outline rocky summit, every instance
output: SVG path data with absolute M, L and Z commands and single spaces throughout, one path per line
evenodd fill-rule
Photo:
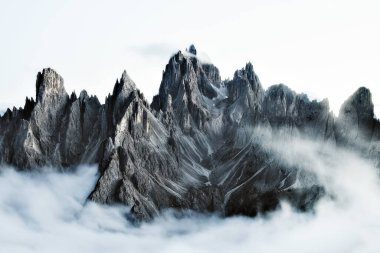
M 150 220 L 167 208 L 217 213 L 221 215 L 254 215 L 276 208 L 281 200 L 286 200 L 301 210 L 309 210 L 324 193 L 323 187 L 304 178 L 312 177 L 309 172 L 282 163 L 275 154 L 265 147 L 256 129 L 264 129 L 268 132 L 307 136 L 312 139 L 351 149 L 372 160 L 380 166 L 380 123 L 374 116 L 374 109 L 370 91 L 362 86 L 342 106 L 337 118 L 330 111 L 328 100 L 312 101 L 304 94 L 298 94 L 283 84 L 275 85 L 264 90 L 251 63 L 236 71 L 231 80 L 222 80 L 217 66 L 199 61 L 195 46 L 191 45 L 185 54 L 180 51 L 171 57 L 165 68 L 158 93 L 150 105 L 125 70 L 102 105 L 96 96 L 91 96 L 86 92 L 67 94 L 63 78 L 52 69 L 48 68 L 37 74 L 36 85 L 36 98 L 26 99 L 24 108 L 8 109 L 0 119 L 0 164 L 11 165 L 21 170 L 33 170 L 46 165 L 68 171 L 79 164 L 98 164 L 100 178 L 88 199 L 103 204 L 127 204 L 136 218 L 142 220 Z

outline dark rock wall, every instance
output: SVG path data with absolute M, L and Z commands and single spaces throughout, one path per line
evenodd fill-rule
M 232 80 L 221 81 L 218 69 L 211 64 L 203 64 L 196 56 L 196 49 L 191 45 L 188 56 L 179 52 L 170 59 L 165 69 L 159 91 L 150 106 L 125 71 L 102 106 L 96 97 L 89 96 L 86 91 L 69 96 L 65 90 L 62 78 L 53 69 L 45 69 L 37 75 L 36 90 L 36 100 L 27 98 L 24 108 L 9 110 L 0 118 L 0 164 L 13 165 L 22 170 L 45 166 L 52 166 L 67 170 L 78 164 L 98 164 L 100 177 L 90 197 L 94 201 L 106 204 L 120 203 L 128 205 L 139 219 L 149 220 L 165 208 L 192 209 L 203 212 L 217 212 L 227 215 L 239 214 L 252 215 L 275 208 L 281 199 L 286 199 L 302 210 L 308 209 L 325 192 L 317 184 L 301 188 L 293 187 L 300 174 L 299 168 L 290 168 L 284 165 L 265 149 L 254 135 L 253 128 L 262 127 L 270 131 L 285 129 L 289 132 L 303 134 L 321 141 L 327 141 L 359 150 L 368 158 L 378 160 L 379 155 L 380 123 L 374 118 L 373 105 L 370 91 L 362 87 L 344 103 L 337 118 L 330 112 L 328 101 L 310 101 L 306 95 L 296 93 L 283 84 L 275 85 L 264 90 L 250 62 L 235 72 Z

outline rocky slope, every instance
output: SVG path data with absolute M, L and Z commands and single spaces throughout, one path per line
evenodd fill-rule
M 306 135 L 310 138 L 351 148 L 379 163 L 380 145 L 380 123 L 374 116 L 371 92 L 365 88 L 358 89 L 343 105 L 337 118 L 330 111 L 328 101 L 310 101 L 305 94 L 297 94 L 282 83 L 264 90 L 250 62 L 234 73 L 232 80 L 222 81 L 217 68 L 211 64 L 203 64 L 196 56 L 196 48 L 192 45 L 186 53 L 179 52 L 171 57 L 165 69 L 159 91 L 150 106 L 125 71 L 115 85 L 112 93 L 106 99 L 105 104 L 101 104 L 98 99 L 82 91 L 78 97 L 75 93 L 69 95 L 65 90 L 63 80 L 53 69 L 45 69 L 37 75 L 36 88 L 36 98 L 27 99 L 24 108 L 8 110 L 0 119 L 0 162 L 4 165 L 14 165 L 22 171 L 44 166 L 52 166 L 67 170 L 79 164 L 98 164 L 100 177 L 96 186 L 89 198 L 97 202 L 106 204 L 121 203 L 130 206 L 137 219 L 149 220 L 165 208 L 190 209 L 203 212 L 217 212 L 223 215 L 245 214 L 252 215 L 275 208 L 281 199 L 285 199 L 302 210 L 308 210 L 325 191 L 316 183 L 301 183 L 309 174 L 301 169 L 284 165 L 276 156 L 266 149 L 257 134 L 256 129 L 263 129 L 267 131 Z

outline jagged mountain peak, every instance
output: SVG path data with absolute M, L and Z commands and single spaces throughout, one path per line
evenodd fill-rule
M 89 97 L 89 96 L 86 90 L 82 90 L 80 93 L 79 98 L 81 100 L 83 100 Z
M 374 105 L 372 101 L 372 95 L 369 89 L 365 87 L 361 87 L 353 93 L 342 105 L 339 112 L 338 123 L 340 127 L 340 131 L 338 131 L 338 137 L 345 140 L 349 142 L 357 142 L 358 139 L 362 139 L 367 140 L 371 138 L 373 133 L 374 123 Z
M 245 67 L 239 70 L 236 70 L 234 74 L 234 79 L 246 79 L 250 81 L 252 83 L 257 83 L 261 85 L 257 75 L 256 74 L 254 70 L 253 66 L 251 62 L 247 62 L 249 63 L 246 63 Z
M 191 44 L 188 49 L 187 51 L 192 54 L 195 55 L 197 55 L 197 51 L 194 45 L 195 44 Z
M 271 85 L 266 91 L 266 95 L 270 97 L 275 98 L 279 97 L 281 99 L 285 99 L 290 100 L 297 95 L 296 92 L 289 88 L 287 85 L 281 83 L 279 84 Z M 308 99 L 306 95 L 305 94 L 305 98 L 308 102 Z
M 134 88 L 136 88 L 136 86 L 132 79 L 131 79 L 126 70 L 124 70 L 120 79 L 120 83 L 122 83 L 132 86 Z
M 341 107 L 339 114 L 339 115 L 343 117 L 346 114 L 352 113 L 356 113 L 360 112 L 360 114 L 365 114 L 365 116 L 369 118 L 373 118 L 374 116 L 374 105 L 372 101 L 372 95 L 369 89 L 365 87 L 360 87 L 347 99 Z
M 227 86 L 229 100 L 233 102 L 239 99 L 239 98 L 244 100 L 245 107 L 247 106 L 253 108 L 257 111 L 261 110 L 260 107 L 264 97 L 264 90 L 258 77 L 254 71 L 252 63 L 248 62 L 242 69 L 235 71 L 233 79 L 226 82 L 226 88 Z
M 364 87 L 360 87 L 359 89 L 354 92 L 352 96 L 347 100 L 345 104 L 351 103 L 352 104 L 357 107 L 359 108 L 357 109 L 363 110 L 363 109 L 367 112 L 372 114 L 374 106 L 372 100 L 372 96 L 371 92 L 368 88 Z
M 77 95 L 75 91 L 73 91 L 70 96 L 70 101 L 73 102 L 76 100 L 77 100 Z
M 179 103 L 184 100 L 188 102 L 196 102 L 203 96 L 211 99 L 217 96 L 214 86 L 219 87 L 221 82 L 219 71 L 213 64 L 204 64 L 195 57 L 188 56 L 179 51 L 171 57 L 165 68 L 159 90 L 159 94 L 153 98 L 152 106 L 156 111 L 163 110 L 167 103 L 168 95 L 171 96 L 173 103 Z
M 29 99 L 30 98 L 26 97 L 25 104 L 23 109 L 24 119 L 29 119 L 32 111 L 33 111 L 34 107 L 36 103 L 33 98 L 33 97 Z
M 289 132 L 304 134 L 318 140 L 328 140 L 333 143 L 357 146 L 358 140 L 373 141 L 371 145 L 375 146 L 379 143 L 380 125 L 373 118 L 373 106 L 371 94 L 367 88 L 361 88 L 348 99 L 343 106 L 339 118 L 335 118 L 330 112 L 327 101 L 310 101 L 305 94 L 298 94 L 283 84 L 273 85 L 265 92 L 251 62 L 236 71 L 232 80 L 221 81 L 219 71 L 214 65 L 201 62 L 196 56 L 196 47 L 190 47 L 188 53 L 179 51 L 171 57 L 165 69 L 158 94 L 150 107 L 125 70 L 116 82 L 112 94 L 106 98 L 105 104 L 100 104 L 97 98 L 88 95 L 86 91 L 68 96 L 64 88 L 62 77 L 49 67 L 37 75 L 36 88 L 36 101 L 27 98 L 23 109 L 10 108 L 0 120 L 0 164 L 10 164 L 23 169 L 49 165 L 67 168 L 80 164 L 99 163 L 100 178 L 90 198 L 101 203 L 122 203 L 130 206 L 133 213 L 141 219 L 149 219 L 165 208 L 193 209 L 200 211 L 220 212 L 227 215 L 240 214 L 254 215 L 268 205 L 275 207 L 284 194 L 297 205 L 303 206 L 317 200 L 321 192 L 319 188 L 296 188 L 295 181 L 302 180 L 298 169 L 291 169 L 277 162 L 275 155 L 265 149 L 255 136 L 255 129 L 264 127 L 269 131 L 285 130 Z M 267 194 L 271 196 L 268 203 Z
M 66 92 L 64 86 L 64 81 L 62 77 L 54 70 L 50 68 L 45 68 L 41 73 L 40 71 L 37 75 L 36 86 L 36 102 L 42 102 L 45 97 L 51 94 L 59 95 L 63 95 L 67 93 Z
M 130 92 L 137 89 L 135 84 L 134 82 L 129 76 L 126 71 L 127 70 L 124 70 L 120 79 L 116 81 L 113 91 L 113 96 L 116 97 L 120 95 L 121 93 L 124 97 L 125 96 L 129 95 Z
M 229 82 L 231 86 L 232 85 L 241 85 L 245 86 L 245 85 L 249 84 L 251 88 L 255 93 L 259 92 L 263 92 L 263 89 L 260 81 L 254 70 L 253 66 L 251 62 L 247 62 L 244 68 L 235 71 L 233 79 Z

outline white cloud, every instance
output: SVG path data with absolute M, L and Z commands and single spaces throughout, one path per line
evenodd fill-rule
M 175 54 L 180 48 L 170 44 L 166 43 L 147 43 L 149 44 L 138 45 L 132 46 L 127 49 L 130 52 L 137 55 L 139 57 L 147 57 L 151 59 L 159 58 L 163 58 L 168 61 L 168 56 Z
M 290 137 L 283 132 L 273 135 L 268 132 L 260 131 L 259 139 L 265 148 L 276 154 L 277 158 L 285 163 L 313 171 L 318 175 L 318 180 L 327 188 L 327 196 L 317 203 L 314 213 L 300 213 L 292 209 L 287 203 L 283 203 L 281 209 L 267 216 L 254 218 L 236 217 L 223 219 L 218 217 L 193 214 L 179 219 L 169 211 L 153 222 L 136 227 L 129 223 L 125 217 L 129 210 L 125 207 L 106 207 L 85 201 L 97 179 L 96 168 L 84 166 L 71 173 L 64 174 L 48 171 L 29 173 L 22 173 L 3 167 L 0 176 L 0 252 L 176 252 L 337 252 L 379 252 L 380 248 L 378 241 L 380 234 L 380 191 L 378 173 L 371 162 L 348 150 L 338 149 L 331 145 L 296 136 Z

